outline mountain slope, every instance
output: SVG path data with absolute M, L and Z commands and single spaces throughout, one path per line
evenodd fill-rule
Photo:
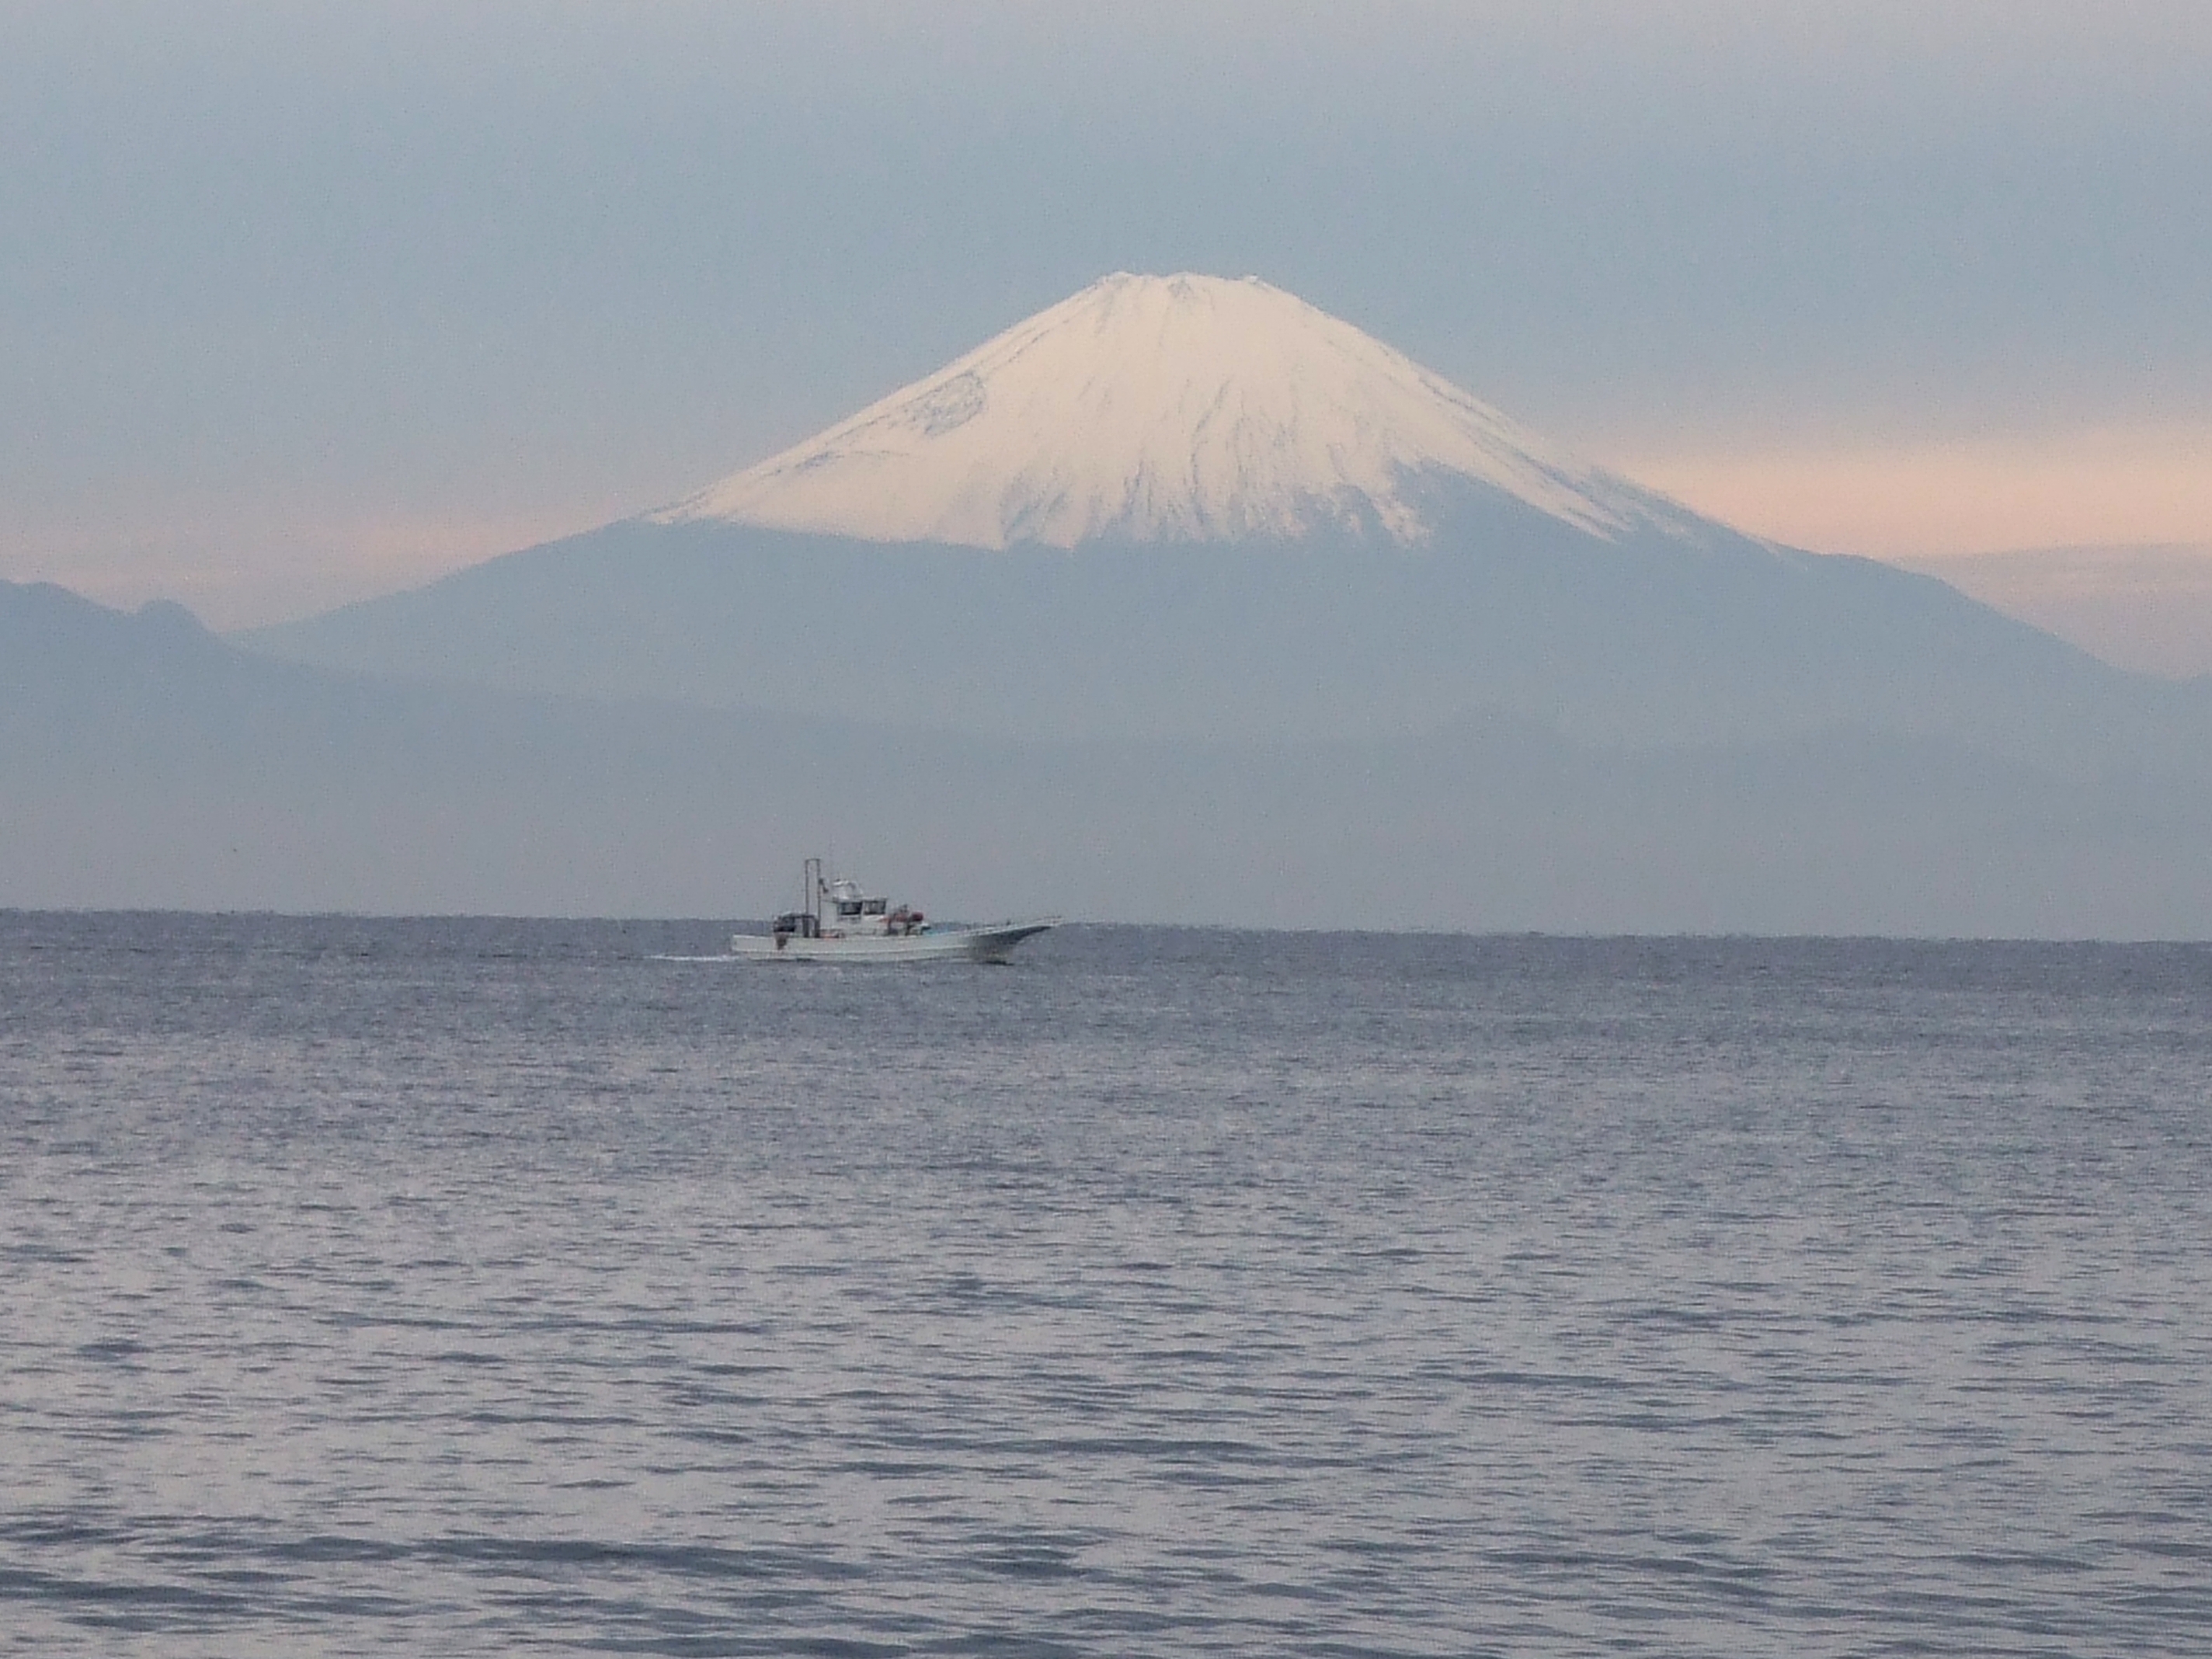
M 2172 697 L 1927 579 L 1863 562 L 1656 537 L 1601 542 L 1515 503 L 1460 519 L 1457 536 L 1431 552 L 1319 540 L 1198 546 L 1108 544 L 1008 554 L 955 547 L 890 545 L 725 525 L 626 523 L 474 567 L 433 586 L 246 637 L 256 648 L 347 670 L 545 693 L 665 699 L 1038 738 L 1330 739 L 1408 736 L 1498 711 L 1549 722 L 1586 739 L 1620 742 L 1764 740 L 1835 727 L 2099 742 L 2172 724 Z

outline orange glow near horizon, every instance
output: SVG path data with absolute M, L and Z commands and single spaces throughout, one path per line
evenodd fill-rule
M 1761 450 L 1714 441 L 1693 450 L 1647 450 L 1616 469 L 1744 531 L 1817 551 L 1853 553 L 1925 568 L 1978 554 L 2063 548 L 2190 547 L 2212 562 L 2212 426 L 1917 445 L 1803 445 Z M 556 503 L 533 503 L 508 480 L 483 489 L 490 511 L 448 500 L 390 512 L 356 501 L 331 507 L 295 492 L 142 501 L 126 523 L 53 520 L 0 532 L 0 578 L 52 580 L 105 603 L 131 606 L 153 597 L 179 599 L 217 628 L 281 621 L 423 582 L 480 560 L 605 523 L 672 492 L 659 478 L 571 489 Z M 2106 569 L 2103 561 L 2059 582 L 2038 565 L 2035 620 L 2045 626 L 2106 587 L 2154 611 L 2147 586 L 2187 577 L 2186 614 L 2203 616 L 2203 574 L 2196 564 Z M 2010 589 L 1982 596 L 2014 609 Z M 2191 663 L 2212 650 L 2190 646 Z
M 1629 460 L 1618 470 L 1738 529 L 1813 550 L 1905 560 L 2048 547 L 2212 543 L 2212 429 L 2165 429 L 1987 441 L 1655 454 Z

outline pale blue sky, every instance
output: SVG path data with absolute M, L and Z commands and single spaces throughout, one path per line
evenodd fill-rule
M 2067 477 L 2047 540 L 2212 540 L 2212 7 L 2197 1 L 1954 4 L 944 5 L 21 3 L 0 3 L 0 575 L 48 575 L 111 599 L 173 592 L 223 621 L 264 620 L 659 502 L 795 438 L 1113 268 L 1255 272 L 1379 334 L 1536 425 L 1771 532 L 1893 553 L 2016 543 L 2007 477 Z M 1887 466 L 1911 465 L 1929 496 L 1867 517 Z

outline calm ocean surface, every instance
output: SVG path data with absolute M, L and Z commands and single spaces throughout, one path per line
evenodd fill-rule
M 0 1651 L 31 1654 L 2130 1654 L 2212 1652 L 2212 948 L 1293 936 L 1071 928 L 998 969 L 794 969 L 652 960 L 720 945 L 715 927 L 0 915 Z

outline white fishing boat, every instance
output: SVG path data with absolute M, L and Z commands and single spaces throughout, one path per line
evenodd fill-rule
M 1058 917 L 947 928 L 933 926 L 921 911 L 866 893 L 854 879 L 827 877 L 821 859 L 808 859 L 804 866 L 802 908 L 777 916 L 769 934 L 733 934 L 730 950 L 738 957 L 765 960 L 900 963 L 947 959 L 1003 963 L 1019 943 L 1058 924 Z

